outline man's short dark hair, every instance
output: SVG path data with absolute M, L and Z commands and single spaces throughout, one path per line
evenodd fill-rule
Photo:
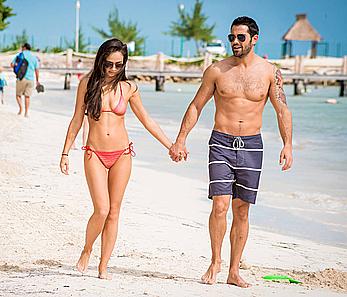
M 28 50 L 31 50 L 31 47 L 29 43 L 24 43 L 22 47 L 24 47 Z
M 248 27 L 249 34 L 250 34 L 252 38 L 254 35 L 258 35 L 259 33 L 259 28 L 257 24 L 254 19 L 251 18 L 246 16 L 242 16 L 237 18 L 232 22 L 230 30 L 231 30 L 233 26 L 235 26 L 244 25 Z

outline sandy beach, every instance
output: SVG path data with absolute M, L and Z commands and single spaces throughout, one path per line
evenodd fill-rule
M 11 103 L 0 107 L 0 135 L 1 143 L 0 166 L 0 296 L 226 296 L 347 296 L 347 249 L 265 231 L 252 225 L 244 255 L 244 268 L 240 274 L 254 285 L 247 290 L 225 284 L 228 270 L 229 248 L 228 235 L 224 240 L 222 271 L 218 276 L 218 283 L 212 286 L 201 284 L 200 278 L 210 263 L 210 244 L 208 230 L 208 217 L 210 209 L 205 200 L 206 183 L 168 172 L 150 169 L 139 156 L 134 158 L 132 175 L 125 196 L 121 212 L 119 236 L 108 269 L 113 275 L 113 280 L 108 281 L 97 279 L 97 265 L 100 252 L 100 241 L 96 241 L 88 272 L 82 275 L 76 271 L 75 265 L 83 246 L 86 223 L 92 211 L 92 206 L 83 172 L 83 154 L 81 150 L 70 150 L 70 176 L 61 175 L 58 164 L 66 131 L 70 117 L 32 110 L 28 119 L 16 115 L 17 110 Z M 270 274 L 288 275 L 304 283 L 297 284 L 266 282 L 261 277 Z M 129 133 L 146 133 L 137 120 L 130 118 L 127 122 Z M 47 96 L 50 101 L 49 90 L 39 96 Z M 7 88 L 13 93 L 14 84 Z M 9 96 L 6 100 L 15 100 Z

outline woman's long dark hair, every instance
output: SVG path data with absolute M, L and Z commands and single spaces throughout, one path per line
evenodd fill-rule
M 102 105 L 101 96 L 104 88 L 107 84 L 110 89 L 115 89 L 119 81 L 123 81 L 127 80 L 125 72 L 125 68 L 128 58 L 128 54 L 127 45 L 118 39 L 113 38 L 106 41 L 102 44 L 98 50 L 94 63 L 93 69 L 90 74 L 84 99 L 87 114 L 96 121 L 99 120 Z M 123 67 L 115 77 L 110 81 L 106 83 L 105 68 L 105 63 L 106 59 L 110 54 L 116 52 L 122 53 L 123 57 Z

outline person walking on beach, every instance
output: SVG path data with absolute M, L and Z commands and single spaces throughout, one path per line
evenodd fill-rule
M 82 69 L 84 66 L 83 61 L 80 59 L 78 59 L 78 61 L 76 65 L 77 70 L 78 69 Z M 78 81 L 79 79 L 80 81 L 83 76 L 83 72 L 80 72 L 78 73 L 77 74 Z
M 23 78 L 17 78 L 16 85 L 16 98 L 19 108 L 18 115 L 21 115 L 23 110 L 22 101 L 22 96 L 26 97 L 25 98 L 25 107 L 24 116 L 28 118 L 29 112 L 30 98 L 32 94 L 34 87 L 35 75 L 36 77 L 36 86 L 40 85 L 39 80 L 39 63 L 37 57 L 31 53 L 31 47 L 29 43 L 24 43 L 22 47 L 22 51 L 16 55 L 11 64 L 12 68 L 16 66 L 16 63 L 18 63 L 18 59 L 26 59 L 27 67 Z
M 262 115 L 268 96 L 276 112 L 280 132 L 283 143 L 283 147 L 280 153 L 279 162 L 282 166 L 282 170 L 288 170 L 292 165 L 292 117 L 287 105 L 281 72 L 277 67 L 255 54 L 254 49 L 258 39 L 259 29 L 255 21 L 251 18 L 245 16 L 236 18 L 232 23 L 228 37 L 232 47 L 233 55 L 208 67 L 204 73 L 201 85 L 185 114 L 175 143 L 171 148 L 169 152 L 171 159 L 177 162 L 187 158 L 186 138 L 196 123 L 204 106 L 213 95 L 216 109 L 214 127 L 209 142 L 209 198 L 213 200 L 212 210 L 209 219 L 209 229 L 211 242 L 212 256 L 211 263 L 207 271 L 202 277 L 202 281 L 207 284 L 215 284 L 217 274 L 221 269 L 221 249 L 227 226 L 226 216 L 232 196 L 232 208 L 233 220 L 230 234 L 231 252 L 229 272 L 227 282 L 243 288 L 251 286 L 239 275 L 239 266 L 242 254 L 247 240 L 249 228 L 249 221 L 248 217 L 250 204 L 255 204 L 258 190 L 263 158 L 263 144 L 260 132 L 262 124 Z
M 4 89 L 6 85 L 7 87 L 7 82 L 3 72 L 3 69 L 0 65 L 0 92 L 1 104 L 4 104 Z
M 86 271 L 94 242 L 101 232 L 101 256 L 98 268 L 99 272 L 99 278 L 110 280 L 110 276 L 107 272 L 107 265 L 113 250 L 117 236 L 118 224 L 122 199 L 130 176 L 132 160 L 134 154 L 133 145 L 129 140 L 124 121 L 128 103 L 136 116 L 147 130 L 162 144 L 169 150 L 172 143 L 165 135 L 157 123 L 147 113 L 142 103 L 137 85 L 126 77 L 125 70 L 128 57 L 127 45 L 114 38 L 104 42 L 98 50 L 92 71 L 89 75 L 82 78 L 78 86 L 75 111 L 68 129 L 60 163 L 61 172 L 67 175 L 69 171 L 69 163 L 68 154 L 71 146 L 82 125 L 85 112 L 88 116 L 89 130 L 87 145 L 82 148 L 85 152 L 84 161 L 85 175 L 94 207 L 94 211 L 87 224 L 85 243 L 83 250 L 77 264 L 77 269 L 82 273 Z

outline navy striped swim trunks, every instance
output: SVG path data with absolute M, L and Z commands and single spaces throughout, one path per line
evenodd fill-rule
M 209 142 L 209 197 L 211 200 L 213 196 L 230 195 L 234 198 L 239 198 L 244 201 L 250 203 L 255 204 L 261 174 L 263 158 L 263 144 L 261 134 L 250 136 L 236 136 L 213 130 Z

